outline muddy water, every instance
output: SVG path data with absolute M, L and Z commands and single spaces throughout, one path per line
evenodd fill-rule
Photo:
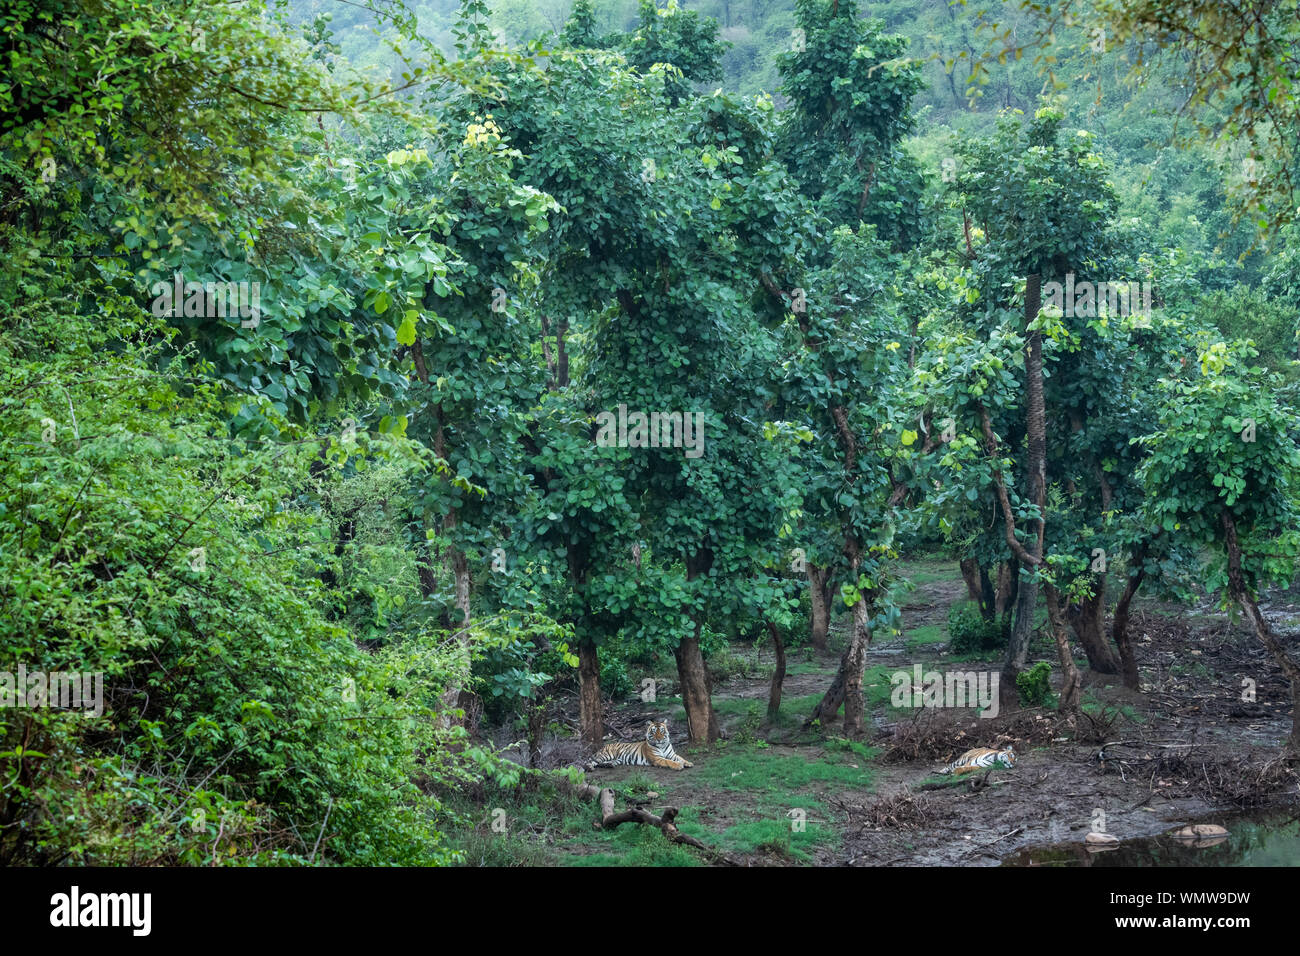
M 1123 841 L 1114 849 L 1090 850 L 1080 841 L 1026 848 L 1003 860 L 1002 866 L 1099 866 L 1122 867 L 1253 866 L 1300 866 L 1300 817 L 1284 814 L 1272 814 L 1209 819 L 1195 822 L 1217 823 L 1229 829 L 1229 836 L 1220 842 L 1197 844 L 1174 838 L 1171 832 L 1153 837 Z

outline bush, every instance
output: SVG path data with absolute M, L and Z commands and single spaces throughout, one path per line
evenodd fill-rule
M 615 652 L 605 653 L 606 649 L 602 646 L 600 656 L 600 687 L 602 694 L 614 698 L 628 697 L 638 690 L 628 672 L 626 660 Z
M 430 636 L 414 633 L 400 646 L 369 654 L 332 615 L 320 576 L 334 551 L 334 529 L 321 511 L 303 502 L 317 462 L 326 461 L 317 483 L 343 481 L 336 457 L 322 458 L 319 441 L 234 438 L 227 429 L 232 398 L 225 388 L 158 371 L 166 347 L 104 341 L 71 306 L 56 300 L 6 323 L 0 346 L 0 470 L 0 604 L 6 607 L 0 647 L 4 670 L 102 672 L 102 714 L 91 716 L 50 707 L 0 708 L 0 865 L 108 865 L 341 863 L 362 865 L 439 863 L 452 858 L 437 827 L 442 807 L 415 782 L 446 776 L 450 732 L 438 729 L 431 707 L 441 686 L 464 678 L 458 658 Z M 295 437 L 288 422 L 278 419 L 286 439 Z M 79 435 L 66 408 L 75 405 Z
M 1038 662 L 1029 669 L 1018 674 L 1016 680 L 1022 706 L 1043 706 L 1049 704 L 1052 696 L 1050 690 L 1050 678 L 1051 666 L 1046 662 Z
M 1008 623 L 997 619 L 985 620 L 976 606 L 969 602 L 950 606 L 948 621 L 948 630 L 950 638 L 950 652 L 956 654 L 971 654 L 994 649 L 1004 645 L 1008 637 Z

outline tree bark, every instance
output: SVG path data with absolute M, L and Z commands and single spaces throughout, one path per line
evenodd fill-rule
M 1016 599 L 1018 584 L 1018 565 L 1014 558 L 1007 561 L 999 563 L 995 596 L 995 615 L 1000 618 L 1006 614 Z
M 696 612 L 694 619 L 694 632 L 691 637 L 683 638 L 674 651 L 690 743 L 705 744 L 715 742 L 720 735 L 715 713 L 711 704 L 712 681 L 699 642 L 703 627 L 703 612 Z M 695 579 L 698 575 L 707 572 L 712 563 L 712 553 L 706 548 L 702 548 L 686 560 L 687 581 Z
M 1024 666 L 1033 629 L 1039 586 L 1036 573 L 1044 554 L 1046 483 L 1046 428 L 1041 331 L 1029 329 L 1041 308 L 1041 274 L 1027 276 L 1024 311 L 1026 326 L 1026 430 L 1027 434 L 1026 483 L 1027 498 L 1037 506 L 1039 514 L 1036 524 L 1036 540 L 1020 555 L 1012 526 L 1014 521 L 1004 492 L 1001 501 L 1007 526 L 1008 544 L 1027 566 L 1031 575 L 1019 581 L 1015 617 L 1002 676 L 1001 692 L 1002 704 L 1014 706 L 1019 702 L 1015 679 Z
M 674 651 L 685 712 L 689 741 L 694 744 L 707 744 L 718 740 L 719 730 L 715 713 L 711 705 L 711 679 L 700 648 L 699 639 L 701 624 L 697 621 L 694 635 L 683 639 Z
M 1046 585 L 1044 589 L 1047 603 L 1049 619 L 1057 649 L 1063 677 L 1062 687 L 1058 704 L 1058 712 L 1069 714 L 1078 713 L 1080 700 L 1080 676 L 1071 651 L 1060 595 L 1052 585 Z
M 773 622 L 769 621 L 767 627 L 772 639 L 776 660 L 775 666 L 771 683 L 767 711 L 767 719 L 769 723 L 775 722 L 779 715 L 786 664 L 785 646 L 779 630 Z
M 1008 641 L 1007 657 L 1001 674 L 1000 693 L 1000 704 L 1003 709 L 1019 707 L 1019 696 L 1016 679 L 1025 666 L 1033 630 L 1033 617 L 1037 604 L 1037 582 L 1021 580 L 1019 584 L 1012 628 Z
M 1119 674 L 1120 664 L 1108 641 L 1105 628 L 1105 598 L 1106 576 L 1102 574 L 1092 577 L 1094 590 L 1092 595 L 1068 606 L 1065 610 L 1065 617 L 1084 648 L 1091 671 L 1107 674 Z
M 1145 575 L 1145 571 L 1142 565 L 1145 553 L 1139 548 L 1132 557 L 1137 571 L 1130 567 L 1125 589 L 1116 605 L 1112 622 L 1112 634 L 1120 656 L 1122 682 L 1125 687 L 1140 692 L 1140 678 L 1132 644 L 1129 638 L 1128 627 L 1130 605 L 1140 586 Z
M 659 817 L 641 808 L 633 808 L 619 812 L 614 811 L 614 790 L 606 788 L 598 791 L 597 800 L 601 817 L 596 823 L 597 828 L 613 830 L 623 823 L 631 822 L 657 827 L 670 842 L 690 846 L 706 853 L 712 862 L 724 865 L 737 865 L 735 861 L 725 854 L 715 850 L 693 837 L 680 832 L 674 822 L 679 810 L 673 807 L 665 808 Z M 588 788 L 584 788 L 582 794 L 584 799 Z
M 830 605 L 827 590 L 827 582 L 829 578 L 829 569 L 808 563 L 807 570 L 811 603 L 811 616 L 810 639 L 812 646 L 821 653 L 828 650 L 827 643 L 830 613 Z
M 979 599 L 979 605 L 982 618 L 988 622 L 995 620 L 997 613 L 997 595 L 987 567 L 980 564 L 978 571 L 981 595 Z
M 864 671 L 866 650 L 870 643 L 869 614 L 866 595 L 864 593 L 853 606 L 853 630 L 844 659 L 844 730 L 846 737 L 860 737 L 864 730 L 865 707 L 861 690 Z
M 972 557 L 960 559 L 959 565 L 960 571 L 968 593 L 968 597 L 978 605 L 982 604 L 983 593 L 980 581 L 978 561 Z
M 599 680 L 600 670 L 597 646 L 592 640 L 584 638 L 578 642 L 579 673 L 580 736 L 584 747 L 591 751 L 598 750 L 603 743 L 603 708 Z
M 841 658 L 841 662 L 831 686 L 807 720 L 806 726 L 818 720 L 824 725 L 833 719 L 842 703 L 844 707 L 844 732 L 848 737 L 860 736 L 864 728 L 864 705 L 861 692 L 866 650 L 870 643 L 868 594 L 862 592 L 853 607 L 853 623 L 848 644 Z M 860 545 L 855 535 L 851 533 L 846 538 L 845 551 L 855 582 L 861 562 Z
M 1286 748 L 1294 756 L 1300 757 L 1300 664 L 1291 658 L 1284 646 L 1273 632 L 1271 626 L 1261 613 L 1254 595 L 1247 585 L 1242 566 L 1242 553 L 1234 520 L 1225 508 L 1221 513 L 1221 519 L 1225 532 L 1225 542 L 1228 554 L 1228 574 L 1230 595 L 1236 600 L 1252 623 L 1261 642 L 1270 653 L 1290 683 L 1292 702 L 1292 725 Z

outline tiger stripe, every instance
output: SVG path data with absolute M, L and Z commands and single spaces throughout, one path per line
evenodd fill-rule
M 628 765 L 637 766 L 657 766 L 680 770 L 693 765 L 676 753 L 669 739 L 667 721 L 647 722 L 645 741 L 636 743 L 612 742 L 607 744 L 598 751 L 587 765 L 587 769 Z
M 968 751 L 939 771 L 940 774 L 952 774 L 959 775 L 1000 765 L 1009 768 L 1015 765 L 1016 757 L 1013 748 L 1009 745 L 1000 750 L 985 748 L 976 748 Z

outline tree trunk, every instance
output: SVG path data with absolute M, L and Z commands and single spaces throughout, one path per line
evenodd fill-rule
M 1107 674 L 1118 674 L 1120 670 L 1119 662 L 1108 641 L 1105 628 L 1105 600 L 1106 576 L 1102 574 L 1093 576 L 1094 592 L 1091 597 L 1082 599 L 1076 604 L 1070 604 L 1065 610 L 1066 619 L 1077 636 L 1086 653 L 1090 668 L 1095 672 Z
M 598 750 L 603 743 L 603 708 L 599 680 L 600 670 L 597 646 L 589 638 L 578 641 L 579 673 L 580 735 L 583 746 L 590 751 Z
M 674 651 L 690 743 L 707 744 L 716 741 L 720 735 L 715 713 L 711 704 L 712 681 L 699 642 L 703 627 L 703 610 L 694 613 L 694 634 L 682 640 Z M 686 559 L 686 574 L 688 582 L 708 571 L 712 564 L 713 554 L 707 547 L 702 547 Z
M 995 615 L 1000 618 L 1006 615 L 1016 599 L 1018 584 L 1018 563 L 1012 558 L 999 564 L 995 597 Z
M 864 671 L 866 650 L 870 643 L 869 612 L 865 593 L 853 606 L 853 630 L 844 659 L 844 730 L 846 737 L 860 737 L 864 730 L 864 714 L 865 708 L 861 690 Z
M 1046 483 L 1046 425 L 1041 331 L 1028 329 L 1039 313 L 1041 302 L 1041 274 L 1027 276 L 1024 310 L 1026 326 L 1026 430 L 1027 434 L 1026 477 L 1027 498 L 1036 504 L 1039 514 L 1036 524 L 1036 540 L 1027 548 L 1028 554 L 1022 556 L 1022 563 L 1029 562 L 1029 577 L 1018 582 L 1016 614 L 1002 676 L 1001 703 L 1016 706 L 1018 695 L 1015 680 L 1024 665 L 1033 629 L 1039 587 L 1036 572 L 1044 554 Z
M 528 765 L 533 769 L 541 769 L 541 746 L 547 722 L 548 703 L 544 698 L 535 704 L 531 704 L 527 716 L 528 733 L 527 750 Z
M 978 571 L 980 586 L 980 610 L 982 618 L 988 622 L 995 620 L 997 613 L 997 595 L 987 567 L 980 564 Z
M 769 621 L 767 627 L 772 639 L 776 661 L 770 688 L 767 716 L 768 723 L 774 723 L 779 715 L 783 684 L 786 668 L 786 659 L 784 643 L 779 630 L 773 622 Z
M 1252 623 L 1257 635 L 1289 681 L 1293 706 L 1292 725 L 1286 748 L 1292 755 L 1300 757 L 1300 664 L 1291 658 L 1282 643 L 1273 632 L 1270 624 L 1263 616 L 1253 594 L 1247 586 L 1241 563 L 1242 554 L 1234 520 L 1225 508 L 1220 514 L 1225 531 L 1225 542 L 1228 553 L 1228 574 L 1230 594 L 1239 604 Z
M 683 639 L 674 651 L 686 717 L 689 741 L 694 744 L 707 744 L 718 740 L 719 731 L 714 711 L 711 705 L 711 679 L 700 648 L 699 639 L 702 623 L 697 620 L 694 636 Z
M 807 724 L 817 721 L 825 724 L 832 720 L 842 703 L 845 709 L 844 732 L 848 737 L 859 736 L 863 730 L 864 707 L 861 692 L 866 650 L 870 642 L 868 594 L 862 592 L 853 607 L 853 624 L 848 644 L 841 658 L 841 663 L 831 686 L 808 719 Z M 856 582 L 861 561 L 859 541 L 850 533 L 845 544 L 845 553 L 848 558 L 853 578 Z
M 1019 695 L 1016 679 L 1025 666 L 1033 630 L 1033 617 L 1036 609 L 1038 585 L 1035 580 L 1019 581 L 1013 624 L 1008 643 L 1008 650 L 1000 680 L 1000 706 L 1004 709 L 1019 707 Z
M 968 597 L 978 605 L 982 604 L 983 594 L 979 574 L 980 568 L 977 560 L 972 557 L 960 559 L 959 565 L 960 571 L 968 593 Z
M 828 648 L 827 643 L 830 613 L 830 605 L 827 590 L 827 582 L 829 578 L 829 569 L 809 563 L 806 565 L 811 603 L 811 619 L 810 640 L 813 647 L 820 652 L 826 652 Z
M 1074 714 L 1078 712 L 1080 700 L 1080 676 L 1070 648 L 1065 620 L 1059 594 L 1053 586 L 1049 585 L 1044 588 L 1049 618 L 1063 676 L 1062 687 L 1057 708 L 1061 713 Z
M 1115 608 L 1112 624 L 1112 634 L 1119 652 L 1122 682 L 1125 687 L 1140 692 L 1140 679 L 1133 648 L 1128 633 L 1128 626 L 1130 605 L 1140 586 L 1146 573 L 1142 565 L 1143 555 L 1140 549 L 1134 553 L 1133 560 L 1137 566 L 1136 575 L 1131 567 L 1126 586 Z

